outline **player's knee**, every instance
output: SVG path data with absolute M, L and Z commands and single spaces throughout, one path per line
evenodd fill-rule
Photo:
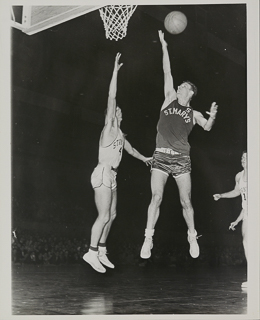
M 155 204 L 160 205 L 162 201 L 162 195 L 158 193 L 153 193 L 152 196 L 152 202 Z
M 102 225 L 106 225 L 109 221 L 110 219 L 109 214 L 105 214 L 101 216 L 99 216 L 99 220 L 101 221 Z

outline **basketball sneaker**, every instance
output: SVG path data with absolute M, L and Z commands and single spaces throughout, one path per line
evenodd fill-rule
M 191 234 L 188 229 L 188 241 L 190 245 L 190 249 L 189 251 L 192 258 L 196 258 L 198 257 L 200 252 L 199 247 L 197 241 L 197 234 L 196 230 L 195 233 Z
M 143 244 L 141 251 L 141 255 L 140 253 L 141 258 L 146 259 L 150 258 L 151 254 L 151 250 L 153 247 L 153 242 L 152 238 L 148 238 L 146 237 Z
M 248 281 L 244 282 L 241 284 L 241 288 L 247 288 L 248 286 L 248 282 L 246 282 Z
M 103 273 L 107 272 L 106 271 L 106 270 L 102 265 L 99 260 L 98 256 L 98 252 L 97 252 L 90 250 L 85 254 L 84 253 L 83 260 L 86 262 L 90 264 L 92 268 L 98 272 Z
M 107 257 L 107 252 L 106 248 L 99 248 L 98 257 L 100 262 L 104 265 L 108 267 L 113 269 L 114 268 L 116 267 L 111 263 Z

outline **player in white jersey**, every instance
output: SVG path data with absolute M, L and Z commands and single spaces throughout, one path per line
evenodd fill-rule
M 117 187 L 116 180 L 117 170 L 121 160 L 123 148 L 132 156 L 146 163 L 146 165 L 151 164 L 152 157 L 145 157 L 132 147 L 130 143 L 125 138 L 120 128 L 122 117 L 122 113 L 120 108 L 116 104 L 117 78 L 119 70 L 123 64 L 119 62 L 121 54 L 117 53 L 115 60 L 112 78 L 110 83 L 108 101 L 104 127 L 101 134 L 99 144 L 99 152 L 98 163 L 91 176 L 91 182 L 95 195 L 95 202 L 98 212 L 98 216 L 92 227 L 91 234 L 91 238 L 89 251 L 82 258 L 97 271 L 101 273 L 107 272 L 103 265 L 113 269 L 114 266 L 107 257 L 106 242 L 112 223 L 116 216 L 117 194 Z
M 242 230 L 243 244 L 246 260 L 247 258 L 247 238 L 248 240 L 247 223 L 248 212 L 247 205 L 247 152 L 243 151 L 242 155 L 241 162 L 243 169 L 244 170 L 240 172 L 236 175 L 235 180 L 235 186 L 233 190 L 225 193 L 219 194 L 214 194 L 213 196 L 215 201 L 219 200 L 221 198 L 233 198 L 238 196 L 241 195 L 242 199 L 242 209 L 239 215 L 235 221 L 230 224 L 229 229 L 233 230 L 234 231 L 235 230 L 235 226 L 242 220 Z M 247 287 L 247 282 L 243 282 L 241 287 Z

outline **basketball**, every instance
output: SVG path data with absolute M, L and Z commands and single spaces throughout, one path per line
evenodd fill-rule
M 165 28 L 169 33 L 174 34 L 178 34 L 184 31 L 187 25 L 187 19 L 185 15 L 181 12 L 177 11 L 172 11 L 165 17 L 164 24 Z

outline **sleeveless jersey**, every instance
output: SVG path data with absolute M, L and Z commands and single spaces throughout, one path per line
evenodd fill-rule
M 241 175 L 239 181 L 239 188 L 242 199 L 242 208 L 246 210 L 247 212 L 247 181 L 244 181 L 244 172 L 245 174 L 244 169 L 241 173 Z
M 99 163 L 103 164 L 108 165 L 116 169 L 119 166 L 122 156 L 125 138 L 121 130 L 119 128 L 118 133 L 118 134 L 115 140 L 109 145 L 103 148 L 99 142 L 99 158 L 98 156 Z
M 190 150 L 190 146 L 188 142 L 188 137 L 193 127 L 193 110 L 189 107 L 185 107 L 180 105 L 177 100 L 174 100 L 165 108 L 160 112 L 160 116 L 157 127 L 156 148 L 170 148 L 175 151 L 189 156 Z

